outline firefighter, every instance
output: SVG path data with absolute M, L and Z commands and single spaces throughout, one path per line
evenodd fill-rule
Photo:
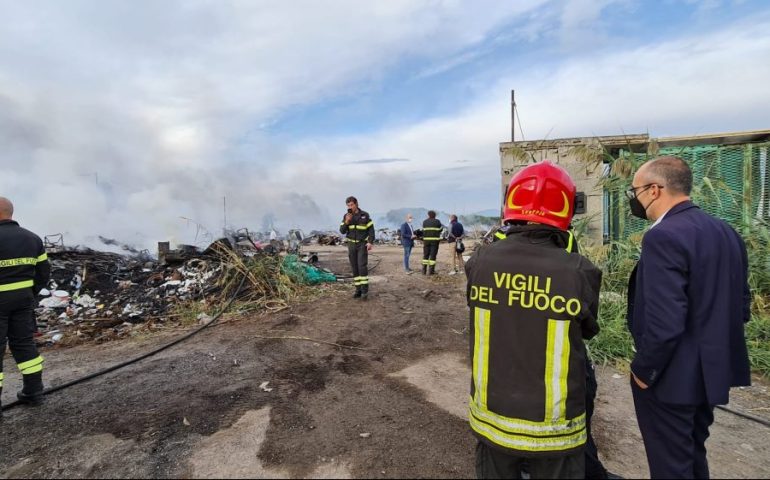
M 436 259 L 438 252 L 441 239 L 441 234 L 443 227 L 440 221 L 436 217 L 436 212 L 431 209 L 428 213 L 428 218 L 423 221 L 423 251 L 422 274 L 432 275 L 435 273 Z
M 585 449 L 585 478 L 594 479 L 621 478 L 615 474 L 607 471 L 598 456 L 598 448 L 592 436 L 591 424 L 597 391 L 597 383 L 595 369 L 586 346 L 586 355 L 585 359 L 586 373 L 586 415 L 587 437 Z M 558 239 L 560 244 L 567 243 L 563 247 L 569 252 L 579 253 L 579 246 L 570 226 L 566 237 Z M 494 242 L 508 238 L 505 234 L 511 225 L 505 225 L 498 228 L 492 237 L 492 241 Z M 528 464 L 526 470 L 528 473 Z
M 36 328 L 33 312 L 35 296 L 48 282 L 50 274 L 50 267 L 42 241 L 37 235 L 21 227 L 13 219 L 13 204 L 7 199 L 0 196 L 0 395 L 4 377 L 2 365 L 7 342 L 14 359 L 23 376 L 23 389 L 16 395 L 20 402 L 35 405 L 41 404 L 43 389 L 42 374 L 44 358 L 39 355 L 33 339 L 33 334 Z
M 357 199 L 352 196 L 346 198 L 347 212 L 344 216 L 340 226 L 340 232 L 347 237 L 349 260 L 354 277 L 355 293 L 352 297 L 367 300 L 369 289 L 368 266 L 368 252 L 371 251 L 375 235 L 374 225 L 369 214 L 359 208 Z
M 468 302 L 470 309 L 472 380 L 469 413 L 470 427 L 478 439 L 476 451 L 476 473 L 479 478 L 520 478 L 522 464 L 528 463 L 532 478 L 582 478 L 585 473 L 584 447 L 588 436 L 586 421 L 586 353 L 583 340 L 592 338 L 599 330 L 597 321 L 601 272 L 589 260 L 572 251 L 573 237 L 568 230 L 574 211 L 575 184 L 564 169 L 545 161 L 524 168 L 513 177 L 506 194 L 503 216 L 506 224 L 505 239 L 479 249 L 466 264 Z

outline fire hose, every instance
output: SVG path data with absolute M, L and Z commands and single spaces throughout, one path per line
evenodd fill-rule
M 240 293 L 243 286 L 246 280 L 246 276 L 244 276 L 233 295 L 217 313 L 208 322 L 196 329 L 176 339 L 169 343 L 148 352 L 132 359 L 125 361 L 63 384 L 48 388 L 43 391 L 41 395 L 47 395 L 95 378 L 120 369 L 155 355 L 190 338 L 205 329 L 216 323 L 219 319 L 229 308 Z M 2 411 L 10 409 L 22 403 L 17 400 L 2 406 Z

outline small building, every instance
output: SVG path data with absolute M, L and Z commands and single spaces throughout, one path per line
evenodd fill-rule
M 513 175 L 528 164 L 547 159 L 565 168 L 575 181 L 578 192 L 574 225 L 580 224 L 584 241 L 595 244 L 619 239 L 644 230 L 648 223 L 631 216 L 623 192 L 630 184 L 634 171 L 646 160 L 661 155 L 675 155 L 687 160 L 693 171 L 694 179 L 693 200 L 706 210 L 738 227 L 747 225 L 755 218 L 770 219 L 770 169 L 768 165 L 768 150 L 770 146 L 770 130 L 762 130 L 681 137 L 654 138 L 644 134 L 506 142 L 500 144 L 501 177 L 502 199 Z

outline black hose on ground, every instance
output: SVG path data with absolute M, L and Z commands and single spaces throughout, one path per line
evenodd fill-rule
M 157 354 L 165 350 L 186 340 L 215 323 L 221 316 L 228 309 L 239 294 L 246 280 L 246 276 L 244 276 L 235 292 L 220 311 L 210 320 L 205 324 L 198 328 L 167 344 L 156 349 L 129 360 L 112 366 L 66 383 L 45 389 L 42 394 L 46 395 L 92 379 L 125 367 Z M 16 400 L 12 402 L 2 406 L 2 412 L 23 403 Z
M 721 405 L 717 405 L 716 408 L 746 419 L 750 420 L 765 426 L 766 427 L 770 427 L 770 421 L 750 414 L 746 413 Z

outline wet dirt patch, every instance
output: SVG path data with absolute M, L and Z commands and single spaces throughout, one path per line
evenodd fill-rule
M 337 361 L 334 365 L 334 369 L 348 375 L 364 374 L 370 371 L 370 365 L 368 360 L 363 355 L 351 354 L 349 355 L 342 355 L 342 358 Z
M 279 469 L 266 469 L 257 456 L 265 439 L 267 429 L 270 422 L 270 406 L 261 409 L 248 411 L 234 424 L 229 428 L 221 430 L 203 439 L 197 447 L 192 451 L 189 462 L 191 471 L 189 473 L 192 478 L 287 478 L 287 474 Z
M 403 378 L 408 382 L 424 392 L 427 400 L 459 418 L 467 419 L 467 402 L 471 372 L 463 356 L 451 353 L 442 353 L 424 359 L 398 372 L 391 374 L 392 377 Z
M 65 445 L 54 446 L 48 454 L 53 453 L 58 459 L 53 467 L 45 464 L 49 461 L 45 456 L 33 456 L 25 458 L 8 468 L 0 478 L 26 478 L 40 476 L 40 469 L 49 472 L 52 477 L 61 478 L 102 478 L 115 458 L 125 462 L 135 462 L 137 467 L 133 470 L 134 476 L 141 477 L 149 475 L 141 465 L 141 452 L 132 452 L 137 444 L 131 440 L 121 440 L 109 434 L 96 435 L 81 437 Z

